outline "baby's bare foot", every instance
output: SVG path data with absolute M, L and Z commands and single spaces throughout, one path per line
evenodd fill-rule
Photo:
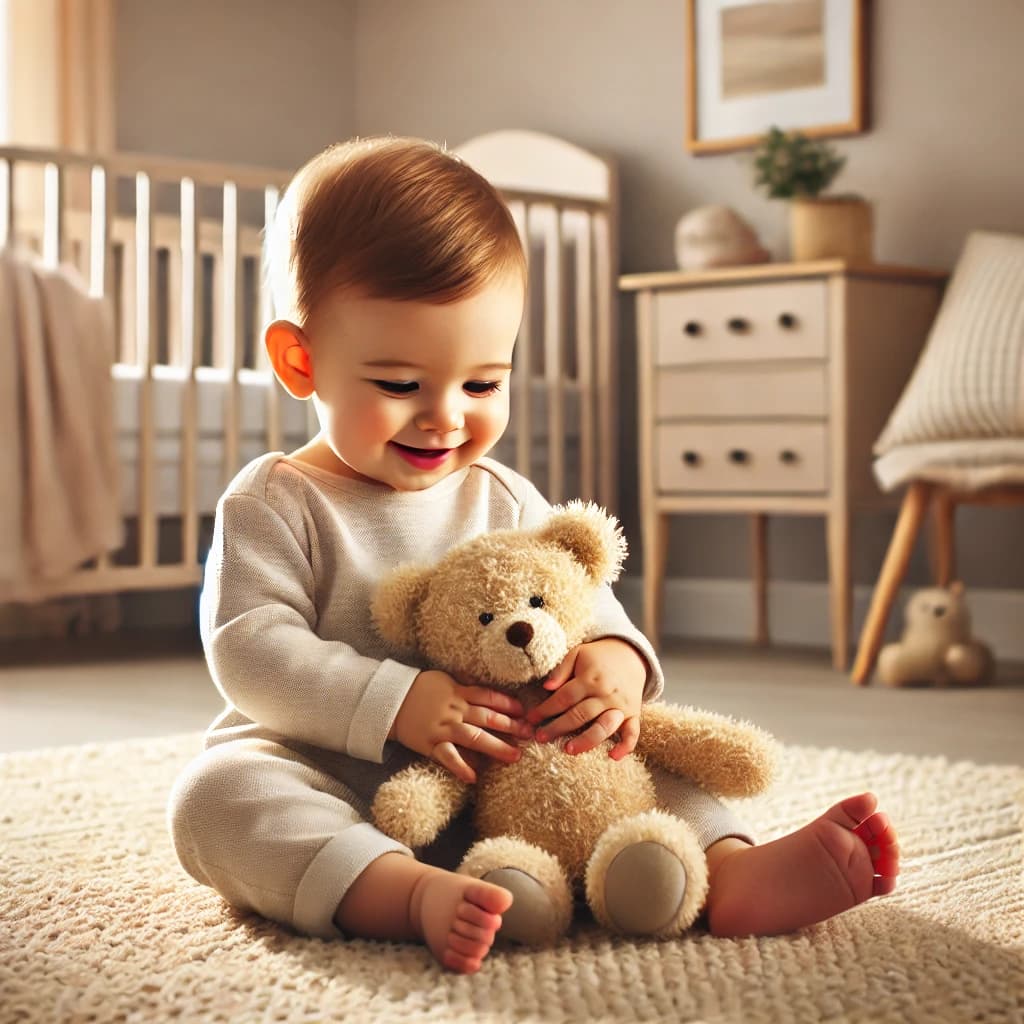
M 413 925 L 421 935 L 434 956 L 443 966 L 461 973 L 473 973 L 479 970 L 490 950 L 502 921 L 501 915 L 511 906 L 512 896 L 505 889 L 480 880 L 440 870 L 426 872 L 417 883 L 410 904 Z
M 715 935 L 730 936 L 782 934 L 822 921 L 875 896 L 893 892 L 899 870 L 899 849 L 895 830 L 884 813 L 876 812 L 877 800 L 873 794 L 867 793 L 847 798 L 798 831 L 762 846 L 747 846 L 731 851 L 715 866 L 709 850 L 712 870 L 708 900 L 709 926 Z

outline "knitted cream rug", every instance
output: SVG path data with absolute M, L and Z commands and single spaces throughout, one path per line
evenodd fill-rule
M 1024 888 L 1022 884 L 1022 770 L 908 757 L 788 747 L 781 778 L 770 794 L 740 808 L 765 840 L 803 825 L 841 796 L 872 787 L 900 828 L 905 869 L 898 892 L 796 935 L 768 939 L 720 940 L 698 931 L 672 942 L 610 940 L 591 924 L 579 924 L 570 940 L 549 952 L 496 951 L 474 978 L 446 974 L 419 947 L 306 939 L 266 922 L 230 913 L 215 894 L 194 883 L 178 868 L 165 833 L 164 801 L 173 776 L 201 744 L 195 735 L 11 754 L 0 758 L 0 1023 L 15 1022 L 353 1022 L 613 1022 L 1024 1021 Z

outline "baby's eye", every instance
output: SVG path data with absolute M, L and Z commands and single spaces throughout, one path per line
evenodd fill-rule
M 499 391 L 501 386 L 499 381 L 467 381 L 464 385 L 464 390 L 468 393 L 474 395 L 486 395 Z
M 380 389 L 391 394 L 409 394 L 415 392 L 419 386 L 417 382 L 411 381 L 371 380 L 371 383 Z
M 535 595 L 530 598 L 529 603 L 531 607 L 536 608 L 543 607 L 545 603 L 543 597 L 538 595 Z
M 494 615 L 488 612 L 484 612 L 479 615 L 479 620 L 481 624 L 485 626 L 490 624 L 494 620 Z

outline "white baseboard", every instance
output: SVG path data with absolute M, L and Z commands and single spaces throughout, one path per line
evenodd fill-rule
M 752 583 L 740 580 L 693 579 L 669 578 L 665 583 L 663 602 L 663 635 L 669 637 L 749 642 L 754 632 L 754 603 Z M 776 581 L 769 584 L 769 631 L 774 644 L 828 649 L 830 642 L 828 587 L 825 583 Z M 1024 592 L 1011 590 L 969 589 L 968 596 L 975 636 L 989 644 L 999 660 L 1024 661 Z M 636 623 L 640 620 L 641 588 L 639 578 L 625 578 L 617 587 L 618 595 Z M 871 587 L 857 586 L 854 593 L 852 643 L 856 643 L 871 596 Z M 914 588 L 903 588 L 888 623 L 887 639 L 897 639 L 902 627 L 902 605 Z

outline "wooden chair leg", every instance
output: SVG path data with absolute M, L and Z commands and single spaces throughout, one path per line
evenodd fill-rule
M 750 516 L 755 608 L 755 629 L 754 642 L 760 646 L 768 646 L 769 640 L 768 595 L 767 591 L 768 569 L 767 540 L 767 515 L 763 513 L 755 513 Z
M 940 488 L 935 493 L 932 505 L 932 569 L 936 584 L 947 588 L 955 576 L 955 520 L 956 502 L 950 492 Z
M 929 483 L 914 482 L 909 487 L 905 495 L 878 581 L 875 587 L 863 629 L 852 673 L 853 683 L 864 685 L 870 676 L 881 645 L 890 611 L 900 585 L 904 577 L 918 534 L 927 511 L 933 488 Z

